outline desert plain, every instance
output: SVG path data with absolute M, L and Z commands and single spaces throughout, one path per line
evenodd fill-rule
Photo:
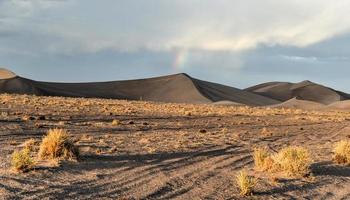
M 53 97 L 9 94 L 2 94 L 0 105 L 0 199 L 349 199 L 350 168 L 333 163 L 332 152 L 335 142 L 350 138 L 350 113 L 345 111 L 317 110 L 305 110 L 288 108 L 251 107 L 239 105 L 187 104 L 83 98 Z M 38 160 L 34 168 L 27 173 L 16 173 L 11 168 L 11 155 L 14 150 L 22 148 L 24 142 L 30 138 L 39 143 L 48 130 L 54 128 L 65 129 L 70 133 L 81 154 L 79 161 L 63 161 L 56 163 Z M 252 153 L 255 147 L 265 147 L 274 153 L 284 147 L 293 145 L 302 146 L 310 151 L 312 162 L 309 175 L 305 177 L 289 177 L 282 174 L 255 171 Z M 236 181 L 236 174 L 243 169 L 247 169 L 249 173 L 257 179 L 257 183 L 251 196 L 241 196 Z

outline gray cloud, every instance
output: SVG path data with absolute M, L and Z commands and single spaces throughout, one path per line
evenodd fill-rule
M 25 76 L 42 80 L 71 81 L 91 81 L 136 78 L 161 75 L 178 72 L 186 72 L 196 77 L 241 87 L 246 87 L 263 81 L 278 80 L 297 81 L 309 79 L 328 84 L 337 88 L 348 90 L 346 74 L 350 71 L 349 65 L 350 39 L 350 15 L 348 11 L 350 2 L 345 0 L 331 2 L 327 0 L 288 0 L 284 1 L 272 0 L 261 1 L 245 0 L 232 1 L 228 0 L 178 0 L 174 1 L 154 0 L 143 1 L 135 0 L 107 0 L 103 1 L 85 0 L 0 0 L 0 65 L 4 65 Z M 64 75 L 69 71 L 69 75 Z
M 76 47 L 62 47 L 59 43 L 57 48 L 62 50 L 79 48 L 80 51 L 98 51 L 107 48 L 113 48 L 128 51 L 140 48 L 161 49 L 181 48 L 192 49 L 221 50 L 239 50 L 253 48 L 260 44 L 275 45 L 288 45 L 301 47 L 316 43 L 339 34 L 347 33 L 350 29 L 350 14 L 345 8 L 350 7 L 350 2 L 345 0 L 330 2 L 326 0 L 298 1 L 284 1 L 270 0 L 264 1 L 240 0 L 236 1 L 224 0 L 213 1 L 209 0 L 192 0 L 164 1 L 160 0 L 138 1 L 107 0 L 103 3 L 90 0 L 61 1 L 39 0 L 28 1 L 24 0 L 9 1 L 0 4 L 1 15 L 8 20 L 8 27 L 20 30 L 29 30 L 35 32 L 45 32 L 53 35 L 57 35 L 68 40 L 70 45 Z

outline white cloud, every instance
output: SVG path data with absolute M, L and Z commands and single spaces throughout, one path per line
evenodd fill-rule
M 107 0 L 103 1 L 85 0 L 64 1 L 56 0 L 2 0 L 0 4 L 0 22 L 3 30 L 27 32 L 50 38 L 57 38 L 39 46 L 47 51 L 57 53 L 94 52 L 106 49 L 116 49 L 122 51 L 127 51 L 145 48 L 156 50 L 186 49 L 221 50 L 240 51 L 255 48 L 258 44 L 272 45 L 282 45 L 303 47 L 350 31 L 350 12 L 346 9 L 350 7 L 350 1 L 344 0 L 331 1 L 327 0 L 267 0 L 263 1 L 251 0 L 187 0 L 167 1 L 161 0 L 139 1 Z
M 290 60 L 296 62 L 311 62 L 311 63 L 319 61 L 320 60 L 316 57 L 311 57 L 295 56 L 288 56 L 284 55 L 281 57 L 287 60 Z

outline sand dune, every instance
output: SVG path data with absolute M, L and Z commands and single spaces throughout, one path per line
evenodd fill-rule
M 218 84 L 195 79 L 185 74 L 178 74 L 160 77 L 145 79 L 123 81 L 119 81 L 92 83 L 59 83 L 41 82 L 28 79 L 18 76 L 16 76 L 12 73 L 2 69 L 3 77 L 10 77 L 9 74 L 13 77 L 0 80 L 0 93 L 31 94 L 42 96 L 82 97 L 139 100 L 167 102 L 180 103 L 209 103 L 226 100 L 241 104 L 257 106 L 267 105 L 279 103 L 279 101 L 275 100 L 243 90 Z
M 215 105 L 219 105 L 232 106 L 245 106 L 245 104 L 242 104 L 231 101 L 224 100 L 222 101 L 218 101 L 211 104 Z
M 0 68 L 0 79 L 7 79 L 16 77 L 16 74 L 11 71 L 7 70 L 3 68 Z
M 298 98 L 293 98 L 291 99 L 279 104 L 269 106 L 269 107 L 278 108 L 290 108 L 308 110 L 317 110 L 322 109 L 327 107 L 323 104 L 311 101 L 296 99 Z
M 83 97 L 90 98 L 101 98 L 151 101 L 175 103 L 213 103 L 221 105 L 242 105 L 259 106 L 288 107 L 307 109 L 316 109 L 324 107 L 320 104 L 329 105 L 329 109 L 340 109 L 350 107 L 348 101 L 342 102 L 342 101 L 350 99 L 350 95 L 319 84 L 308 81 L 304 81 L 299 83 L 279 82 L 269 82 L 254 86 L 243 90 L 215 83 L 205 81 L 193 78 L 186 74 L 178 74 L 153 78 L 121 81 L 81 83 L 62 83 L 44 82 L 36 81 L 21 77 L 12 72 L 5 69 L 0 69 L 0 93 L 25 94 L 31 94 L 41 96 Z
M 344 100 L 346 101 L 341 101 L 333 103 L 327 106 L 328 109 L 335 110 L 340 110 L 349 111 L 350 109 L 350 100 Z
M 350 95 L 324 86 L 319 84 L 314 83 L 309 81 L 304 81 L 299 83 L 279 82 L 271 82 L 265 83 L 258 85 L 245 89 L 247 91 L 254 92 L 254 93 L 284 102 L 295 97 L 296 97 L 300 100 L 306 100 L 321 103 L 327 105 L 339 101 L 350 99 Z

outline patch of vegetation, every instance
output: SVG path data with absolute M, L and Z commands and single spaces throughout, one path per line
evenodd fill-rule
M 342 140 L 338 142 L 337 142 L 334 147 L 334 155 L 333 160 L 338 164 L 343 164 L 350 165 L 350 141 L 348 140 Z
M 270 171 L 272 168 L 274 163 L 269 153 L 266 148 L 255 148 L 254 150 L 253 157 L 255 165 L 255 169 L 261 171 Z
M 240 190 L 240 194 L 244 196 L 247 196 L 252 195 L 255 185 L 256 187 L 257 181 L 254 177 L 248 175 L 248 174 L 247 170 L 243 169 L 245 170 L 241 170 L 236 177 L 236 180 Z
M 39 154 L 38 154 L 40 159 L 70 159 L 68 160 L 78 159 L 79 155 L 79 151 L 78 149 L 70 138 L 70 136 L 66 130 L 62 129 L 51 129 L 53 130 L 49 130 L 48 134 L 43 139 L 40 145 Z
M 269 131 L 265 126 L 261 131 L 261 135 L 266 137 L 274 135 L 273 134 L 273 132 Z
M 27 149 L 31 152 L 35 149 L 35 145 L 36 141 L 33 139 L 28 139 L 30 140 L 26 140 L 23 144 L 23 148 L 26 149 Z
M 311 159 L 308 150 L 302 147 L 292 146 L 281 149 L 279 152 L 272 155 L 269 154 L 266 149 L 260 148 L 255 149 L 253 154 L 256 169 L 263 171 L 276 172 L 284 172 L 290 176 L 304 176 L 309 174 L 309 168 L 311 164 Z
M 294 176 L 304 176 L 308 174 L 309 172 L 309 168 L 311 164 L 311 159 L 308 150 L 302 147 L 292 146 L 284 148 L 272 157 L 273 160 L 275 164 L 274 165 L 276 170 L 280 171 L 285 172 L 289 175 Z
M 121 123 L 119 120 L 115 119 L 112 121 L 112 125 L 115 126 L 122 124 Z
M 15 151 L 12 155 L 12 161 L 11 163 L 13 168 L 17 171 L 22 172 L 26 172 L 33 168 L 34 164 L 34 160 L 32 158 L 30 154 L 30 150 L 27 148 L 25 148 L 20 151 Z

